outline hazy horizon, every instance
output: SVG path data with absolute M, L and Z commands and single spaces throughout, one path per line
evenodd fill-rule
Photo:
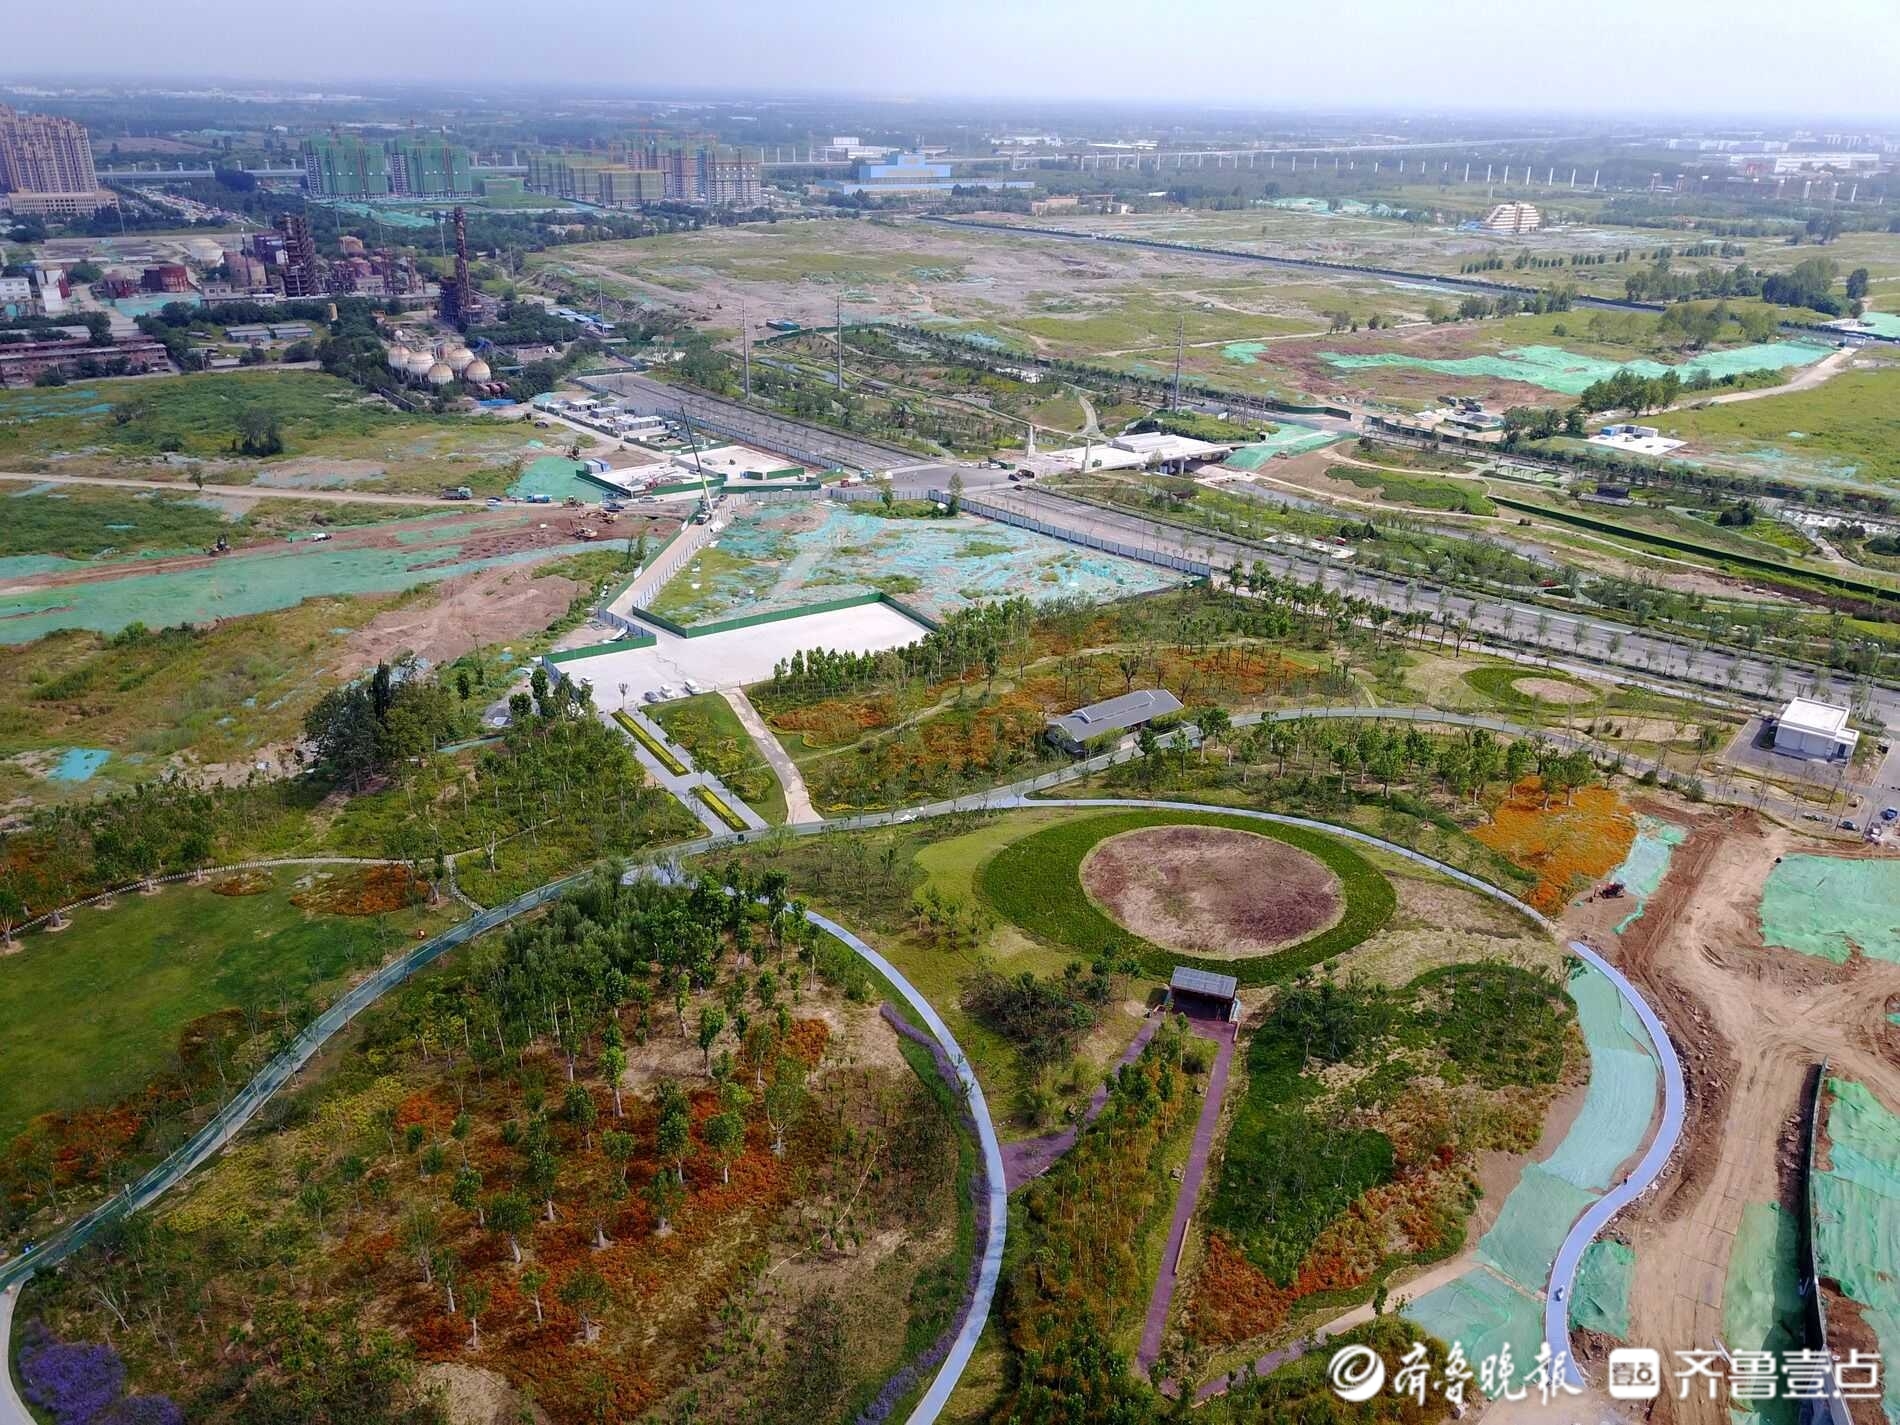
M 1900 125 L 1900 104 L 1877 76 L 1900 72 L 1900 9 L 1887 0 L 1818 0 L 1797 10 L 1769 0 L 1656 4 L 1648 0 L 1604 0 L 1589 10 L 1551 0 L 1444 0 L 1425 8 L 1395 0 L 1360 0 L 1317 23 L 1284 0 L 1011 4 L 970 0 L 945 17 L 817 0 L 797 8 L 728 0 L 646 12 L 607 0 L 576 0 L 530 19 L 495 0 L 392 6 L 367 0 L 332 0 L 315 26 L 250 11 L 251 27 L 154 24 L 149 5 L 129 0 L 95 0 L 87 32 L 108 42 L 77 49 L 67 14 L 31 7 L 9 17 L 10 50 L 31 63 L 0 71 L 4 83 L 142 82 L 173 87 L 404 86 L 469 91 L 558 91 L 572 98 L 640 95 L 694 102 L 725 96 L 1097 106 L 1301 113 L 1571 116 L 1584 118 L 1696 116 L 1729 120 L 1840 117 Z M 1809 83 L 1770 87 L 1761 77 L 1804 71 L 1821 52 L 1851 55 L 1851 67 L 1825 91 Z

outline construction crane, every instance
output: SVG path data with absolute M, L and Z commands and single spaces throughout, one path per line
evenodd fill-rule
M 700 457 L 698 439 L 694 432 L 685 406 L 682 402 L 680 409 L 681 419 L 689 448 L 692 453 L 700 484 L 700 504 L 694 518 L 694 523 L 706 523 L 712 518 L 712 503 L 708 484 Z

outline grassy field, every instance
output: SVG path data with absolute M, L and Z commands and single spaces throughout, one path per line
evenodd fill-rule
M 63 933 L 37 932 L 21 939 L 22 951 L 0 960 L 0 1019 L 10 1030 L 0 1041 L 0 1142 L 9 1139 L 40 1113 L 111 1102 L 134 1093 L 171 1063 L 186 1027 L 205 1016 L 232 1009 L 274 1018 L 281 1003 L 330 998 L 349 973 L 374 965 L 413 940 L 418 928 L 442 929 L 462 914 L 455 901 L 440 910 L 415 909 L 364 917 L 312 913 L 290 903 L 300 872 L 286 867 L 268 875 L 267 889 L 250 895 L 222 895 L 209 886 L 172 886 L 153 896 L 124 896 L 110 909 L 83 909 Z M 234 1081 L 245 1070 L 231 1065 Z
M 234 546 L 281 538 L 303 531 L 375 523 L 415 513 L 401 506 L 279 499 L 259 501 L 243 516 L 234 519 L 219 507 L 217 496 L 74 485 L 48 488 L 23 482 L 0 481 L 0 556 L 51 554 L 83 559 L 152 551 L 197 551 L 224 535 Z
M 1065 823 L 1015 842 L 985 865 L 980 882 L 983 894 L 997 910 L 1037 939 L 1087 958 L 1119 949 L 1133 949 L 1151 974 L 1164 979 L 1175 965 L 1187 964 L 1236 977 L 1243 984 L 1275 984 L 1314 964 L 1357 946 L 1387 921 L 1395 904 L 1391 884 L 1362 857 L 1340 841 L 1294 828 L 1237 817 L 1134 811 Z M 1088 851 L 1105 838 L 1134 828 L 1181 823 L 1228 827 L 1278 839 L 1314 856 L 1340 877 L 1346 909 L 1336 925 L 1284 950 L 1249 958 L 1205 960 L 1145 944 L 1105 915 L 1090 899 L 1080 883 L 1079 868 Z
M 312 370 L 205 374 L 113 385 L 108 383 L 0 392 L 0 470 L 125 475 L 128 460 L 142 463 L 141 474 L 175 475 L 182 482 L 192 461 L 212 484 L 303 483 L 314 486 L 349 484 L 369 490 L 430 490 L 445 484 L 469 484 L 480 492 L 499 491 L 514 477 L 509 463 L 528 452 L 524 435 L 504 424 L 480 418 L 405 414 L 340 380 Z M 238 413 L 260 410 L 276 422 L 284 445 L 281 454 L 258 460 L 238 452 Z
M 330 684 L 327 670 L 341 658 L 350 636 L 382 611 L 402 604 L 404 595 L 385 598 L 318 598 L 281 612 L 230 620 L 210 628 L 110 638 L 83 632 L 61 632 L 25 645 L 0 646 L 0 760 L 0 796 L 45 799 L 139 781 L 160 774 L 172 757 L 187 753 L 195 767 L 247 762 L 263 749 L 298 736 L 305 711 Z M 90 784 L 47 783 L 30 770 L 35 755 L 74 746 L 102 749 L 114 754 Z
M 655 709 L 652 715 L 674 742 L 689 752 L 698 766 L 713 773 L 769 823 L 778 826 L 786 821 L 786 802 L 778 778 L 721 694 L 713 693 L 671 702 Z
M 1347 466 L 1333 466 L 1325 472 L 1329 478 L 1347 481 L 1361 488 L 1377 490 L 1380 500 L 1427 510 L 1487 515 L 1494 514 L 1496 508 L 1477 484 L 1402 475 Z
M 1694 443 L 1694 454 L 1718 455 L 1768 471 L 1802 472 L 1804 467 L 1823 475 L 1865 483 L 1900 481 L 1900 366 L 1846 372 L 1810 390 L 1717 406 L 1672 412 L 1654 419 L 1666 433 Z

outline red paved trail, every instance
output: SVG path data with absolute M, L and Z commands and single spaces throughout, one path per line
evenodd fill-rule
M 1006 1182 L 1010 1191 L 1043 1174 L 1073 1146 L 1081 1129 L 1094 1121 L 1105 1105 L 1109 1088 L 1105 1079 L 1092 1096 L 1086 1109 L 1075 1123 L 1056 1132 L 1004 1144 L 1002 1148 Z M 1156 1033 L 1165 1015 L 1153 1014 L 1143 1024 L 1117 1064 L 1117 1068 L 1133 1062 Z
M 1182 1181 L 1158 1277 L 1149 1303 L 1137 1358 L 1144 1371 L 1151 1370 L 1159 1354 L 1170 1305 L 1177 1283 L 1177 1267 L 1186 1231 L 1193 1214 L 1214 1142 L 1227 1084 L 1237 1029 L 1232 1023 L 1189 1020 L 1191 1031 L 1216 1043 L 1218 1048 Z

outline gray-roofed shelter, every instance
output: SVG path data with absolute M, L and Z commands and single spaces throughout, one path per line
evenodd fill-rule
M 1172 973 L 1169 988 L 1169 1003 L 1171 1007 L 1196 1017 L 1216 1017 L 1233 1022 L 1239 1018 L 1236 978 L 1185 966 L 1176 966 Z
M 1069 714 L 1050 720 L 1049 737 L 1073 754 L 1080 754 L 1092 740 L 1102 736 L 1129 732 L 1157 718 L 1182 711 L 1184 705 L 1166 689 L 1141 689 L 1080 708 Z

